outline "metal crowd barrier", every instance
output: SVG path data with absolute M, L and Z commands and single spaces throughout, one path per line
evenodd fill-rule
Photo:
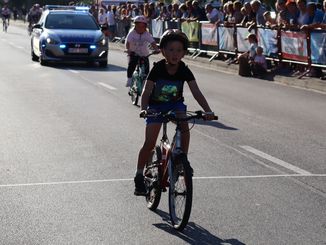
M 220 54 L 230 54 L 236 56 L 240 53 L 245 52 L 249 49 L 249 43 L 245 37 L 250 33 L 256 33 L 258 40 L 258 45 L 263 47 L 266 58 L 271 60 L 288 63 L 301 64 L 308 67 L 308 71 L 313 67 L 326 68 L 326 30 L 300 31 L 294 31 L 278 29 L 271 29 L 263 27 L 259 27 L 250 31 L 245 27 L 217 25 L 205 21 L 195 22 L 163 21 L 164 20 L 152 20 L 149 24 L 149 31 L 157 42 L 166 29 L 178 29 L 184 32 L 189 39 L 190 45 L 188 50 L 194 59 L 203 54 L 210 56 L 210 62 Z

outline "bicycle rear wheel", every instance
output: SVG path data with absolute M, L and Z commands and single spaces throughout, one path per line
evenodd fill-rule
M 148 192 L 148 195 L 146 196 L 147 206 L 152 211 L 156 210 L 159 204 L 161 197 L 162 189 L 161 185 L 162 173 L 162 169 L 161 165 L 162 155 L 161 150 L 159 146 L 156 146 L 153 152 L 152 158 L 150 160 L 145 169 L 145 184 L 147 188 Z
M 192 205 L 193 190 L 192 181 L 192 173 L 190 165 L 185 154 L 181 154 L 173 160 L 172 169 L 170 170 L 169 183 L 169 210 L 171 222 L 173 227 L 177 230 L 182 231 L 188 223 L 191 211 Z

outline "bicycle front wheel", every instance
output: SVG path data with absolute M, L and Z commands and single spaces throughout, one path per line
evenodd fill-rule
M 131 85 L 130 87 L 129 94 L 131 97 L 132 104 L 137 106 L 139 97 L 137 85 L 137 81 L 135 77 L 134 78 L 133 76 Z
M 171 222 L 173 227 L 177 230 L 182 231 L 187 224 L 190 216 L 192 205 L 193 190 L 192 181 L 192 173 L 190 165 L 185 154 L 181 154 L 173 160 L 173 164 L 171 164 L 170 174 L 169 179 L 169 210 Z

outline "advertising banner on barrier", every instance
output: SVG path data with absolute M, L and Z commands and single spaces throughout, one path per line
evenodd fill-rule
M 165 23 L 165 27 L 166 31 L 168 29 L 180 29 L 180 22 L 178 21 L 167 21 L 163 22 Z
M 277 34 L 277 30 L 273 30 L 269 29 L 258 28 L 258 33 L 257 31 L 258 39 L 258 45 L 262 47 L 264 51 L 264 55 L 270 57 L 277 57 L 278 55 L 278 44 L 277 46 L 278 39 Z
M 187 36 L 190 42 L 199 42 L 198 32 L 199 30 L 199 22 L 182 22 L 181 27 L 181 31 L 185 33 Z
M 201 23 L 201 43 L 205 45 L 216 46 L 217 46 L 217 27 L 215 24 L 209 23 Z
M 234 38 L 234 28 L 229 28 L 221 26 L 218 28 L 219 42 L 219 49 L 222 50 L 231 51 L 235 51 Z
M 312 32 L 310 42 L 311 40 L 311 59 L 313 64 L 317 64 L 326 65 L 326 32 Z
M 160 38 L 162 36 L 163 32 L 163 28 L 164 22 L 161 20 L 152 20 L 151 24 L 151 28 L 152 34 L 154 38 Z
M 249 50 L 250 48 L 250 44 L 248 40 L 245 40 L 248 34 L 251 33 L 255 33 L 253 29 L 250 33 L 248 30 L 248 28 L 237 27 L 236 32 L 237 30 L 237 43 L 238 51 L 241 52 L 245 52 Z
M 307 44 L 306 35 L 305 33 L 299 32 L 285 31 L 281 31 L 281 38 L 282 56 L 284 59 L 288 59 L 296 61 L 307 62 L 308 62 Z

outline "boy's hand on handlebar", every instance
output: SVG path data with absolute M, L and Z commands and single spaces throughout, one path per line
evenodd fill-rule
M 142 118 L 144 118 L 148 115 L 154 114 L 158 112 L 155 111 L 157 110 L 151 109 L 147 110 L 141 110 L 140 114 L 138 115 Z
M 147 114 L 147 110 L 141 110 L 140 115 L 139 113 L 140 118 L 144 118 Z
M 215 120 L 219 119 L 218 118 L 214 113 L 215 112 L 206 112 L 203 114 L 204 120 L 210 121 Z

